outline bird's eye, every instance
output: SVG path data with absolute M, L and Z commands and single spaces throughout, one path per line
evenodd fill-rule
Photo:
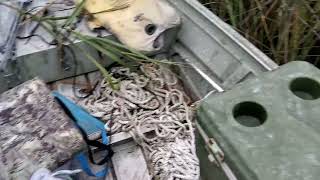
M 156 31 L 157 29 L 156 25 L 152 24 L 148 24 L 145 28 L 145 32 L 149 35 L 153 35 Z

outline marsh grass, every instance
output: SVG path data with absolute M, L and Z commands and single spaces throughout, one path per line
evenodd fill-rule
M 298 60 L 308 61 L 320 67 L 320 0 L 200 0 L 205 6 L 216 14 L 225 21 L 230 24 L 245 37 L 254 44 L 277 63 L 281 65 L 291 61 Z

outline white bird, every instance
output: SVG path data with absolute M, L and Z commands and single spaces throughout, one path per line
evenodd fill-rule
M 134 49 L 145 52 L 154 52 L 159 50 L 166 46 L 166 38 L 165 38 L 167 30 L 177 27 L 181 22 L 180 17 L 173 7 L 172 7 L 164 0 L 86 0 L 84 8 L 92 15 L 93 19 L 89 22 L 89 26 L 91 29 L 100 27 L 102 26 L 107 29 L 112 33 L 123 43 Z

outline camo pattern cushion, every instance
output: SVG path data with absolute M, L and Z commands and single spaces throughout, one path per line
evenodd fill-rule
M 81 150 L 85 149 L 85 144 L 79 131 L 77 130 L 72 121 L 64 112 L 51 95 L 50 91 L 42 81 L 38 79 L 33 79 L 0 95 L 0 180 L 5 179 L 29 179 L 33 172 L 38 169 L 44 167 L 53 170 L 71 158 L 75 154 Z

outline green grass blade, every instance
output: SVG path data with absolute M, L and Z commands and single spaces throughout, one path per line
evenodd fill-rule
M 71 25 L 78 16 L 79 16 L 83 9 L 85 5 L 86 0 L 82 0 L 79 4 L 78 3 L 75 9 L 69 17 L 64 23 L 62 26 L 63 27 L 67 27 Z
M 78 46 L 74 46 L 79 49 L 81 53 L 83 53 L 87 58 L 88 59 L 97 67 L 102 74 L 103 76 L 107 81 L 111 87 L 112 89 L 117 90 L 119 89 L 118 84 L 118 83 L 113 81 L 113 77 L 112 76 L 98 61 L 85 50 L 82 48 Z

